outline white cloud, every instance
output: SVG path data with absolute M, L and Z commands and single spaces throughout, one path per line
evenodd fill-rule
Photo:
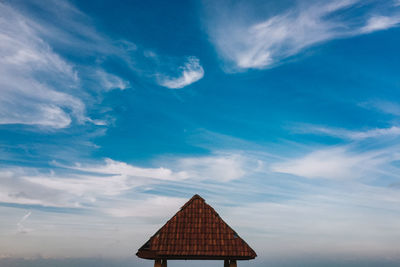
M 367 23 L 361 30 L 363 32 L 368 33 L 380 30 L 383 30 L 391 28 L 397 26 L 400 22 L 400 16 L 396 17 L 382 16 L 374 16 L 369 19 Z
M 257 169 L 258 161 L 276 161 L 283 158 L 261 154 L 221 153 L 206 157 L 184 158 L 165 164 L 171 168 L 143 168 L 110 159 L 104 161 L 66 166 L 57 164 L 54 172 L 46 172 L 31 168 L 10 168 L 0 170 L 0 198 L 2 202 L 25 204 L 35 201 L 38 205 L 56 207 L 83 207 L 90 212 L 78 212 L 54 213 L 42 207 L 34 211 L 36 215 L 21 225 L 35 228 L 35 235 L 14 237 L 6 233 L 15 233 L 15 222 L 21 221 L 21 210 L 7 207 L 0 207 L 3 213 L 9 212 L 0 223 L 0 232 L 4 237 L 0 243 L 5 248 L 4 253 L 12 253 L 16 248 L 25 255 L 39 252 L 49 255 L 79 255 L 86 256 L 90 253 L 105 255 L 118 255 L 126 253 L 141 245 L 188 200 L 191 194 L 200 193 L 235 230 L 258 251 L 265 249 L 278 255 L 333 252 L 339 255 L 360 255 L 372 253 L 387 256 L 395 255 L 398 232 L 399 204 L 400 200 L 397 188 L 385 187 L 380 180 L 375 186 L 365 184 L 378 175 L 377 171 L 385 169 L 392 178 L 398 176 L 396 167 L 389 169 L 387 164 L 396 159 L 397 146 L 389 151 L 356 152 L 350 147 L 321 150 L 299 158 L 309 158 L 305 163 L 321 163 L 325 169 L 309 170 L 292 169 L 288 171 L 314 177 L 327 176 L 323 173 L 334 172 L 345 180 L 326 180 L 312 181 L 271 172 L 260 167 L 257 174 L 250 172 Z M 31 244 L 42 242 L 44 237 L 48 246 L 37 247 Z M 339 162 L 334 164 L 324 164 L 325 160 Z M 342 165 L 348 170 L 339 172 Z M 295 162 L 291 158 L 282 163 Z M 346 179 L 350 176 L 363 179 Z M 106 244 L 110 244 L 111 249 L 106 249 Z M 62 247 L 74 248 L 66 251 Z M 228 174 L 224 177 L 224 167 Z M 230 167 L 236 171 L 230 172 Z
M 242 178 L 247 174 L 254 172 L 253 168 L 257 167 L 259 163 L 235 154 L 224 154 L 215 156 L 191 158 L 181 158 L 168 163 L 172 167 L 144 168 L 106 158 L 104 161 L 90 164 L 78 164 L 70 166 L 55 164 L 55 166 L 67 170 L 66 172 L 43 172 L 34 168 L 9 168 L 0 170 L 0 202 L 9 203 L 58 207 L 69 207 L 74 208 L 90 206 L 97 206 L 98 201 L 113 201 L 118 199 L 140 187 L 179 182 L 197 185 L 203 181 L 213 181 L 217 183 L 223 183 Z
M 395 137 L 400 136 L 400 127 L 396 126 L 392 126 L 388 128 L 378 128 L 362 131 L 353 131 L 344 129 L 332 128 L 320 126 L 307 125 L 303 125 L 296 128 L 296 132 L 303 133 L 307 133 L 324 135 L 336 137 L 344 139 L 347 139 L 356 141 L 371 138 L 376 138 Z
M 378 128 L 361 132 L 363 131 L 355 132 L 348 132 L 348 135 L 351 139 L 360 140 L 358 139 L 373 138 L 385 136 L 399 136 L 400 134 L 400 127 L 394 126 L 393 126 L 389 128 Z
M 25 214 L 17 224 L 18 229 L 18 233 L 25 234 L 31 231 L 31 229 L 26 228 L 23 224 L 29 217 L 32 213 L 30 210 L 27 214 Z
M 380 100 L 373 100 L 375 101 L 371 101 L 358 104 L 362 107 L 367 108 L 373 108 L 378 110 L 384 113 L 391 114 L 396 116 L 400 116 L 400 105 L 397 103 L 392 102 L 388 101 Z
M 86 116 L 86 103 L 92 103 L 96 101 L 86 92 L 95 90 L 98 94 L 114 89 L 124 90 L 130 86 L 129 82 L 113 74 L 107 72 L 95 64 L 90 68 L 86 66 L 69 62 L 61 56 L 62 51 L 70 53 L 75 50 L 81 57 L 106 57 L 112 55 L 119 57 L 126 61 L 127 53 L 133 49 L 134 45 L 127 41 L 114 42 L 96 32 L 88 17 L 67 2 L 61 4 L 56 1 L 51 1 L 44 4 L 40 1 L 33 1 L 32 5 L 42 12 L 29 12 L 24 8 L 19 8 L 18 3 L 12 4 L 0 3 L 0 70 L 2 74 L 0 78 L 0 124 L 19 124 L 34 125 L 49 129 L 57 129 L 69 127 L 73 121 L 81 124 L 87 122 L 104 125 L 103 120 L 92 120 Z M 37 14 L 43 14 L 49 17 L 47 21 Z M 52 46 L 58 46 L 57 53 Z
M 358 14 L 359 17 L 346 17 L 343 12 L 361 2 L 357 0 L 331 0 L 329 1 L 317 1 L 299 2 L 292 4 L 289 8 L 274 15 L 270 15 L 267 19 L 260 20 L 259 16 L 251 17 L 251 13 L 242 14 L 250 9 L 245 4 L 232 7 L 217 8 L 218 13 L 213 14 L 209 20 L 208 30 L 212 41 L 216 47 L 217 51 L 228 64 L 230 71 L 238 71 L 248 69 L 262 69 L 273 66 L 297 54 L 310 46 L 333 39 L 363 34 L 396 26 L 398 22 L 398 15 L 384 16 L 375 16 L 368 19 L 369 14 Z M 256 12 L 262 11 L 264 6 L 260 5 Z M 370 10 L 368 12 L 375 12 Z
M 131 74 L 151 79 L 158 77 L 158 83 L 169 88 L 181 88 L 199 80 L 203 77 L 204 71 L 197 58 L 189 57 L 183 66 L 179 67 L 179 77 L 159 74 L 165 72 L 165 66 L 159 62 L 159 58 L 165 59 L 169 57 L 160 57 L 141 48 L 127 40 L 114 40 L 97 32 L 91 19 L 67 1 L 61 4 L 56 1 L 32 1 L 28 9 L 24 3 L 0 3 L 0 72 L 4 75 L 0 77 L 0 124 L 21 124 L 39 126 L 39 129 L 59 129 L 69 127 L 75 122 L 81 124 L 88 122 L 98 125 L 107 125 L 107 114 L 100 114 L 104 117 L 93 119 L 87 117 L 86 110 L 101 102 L 103 92 L 115 89 L 125 90 L 131 86 L 129 82 L 115 74 L 107 72 L 100 65 L 109 57 L 119 60 L 126 64 Z M 85 60 L 74 60 L 77 55 Z M 93 59 L 94 62 L 86 63 L 87 59 Z M 70 63 L 63 56 L 71 59 Z
M 126 162 L 115 161 L 111 159 L 105 159 L 104 163 L 92 165 L 83 165 L 79 164 L 73 167 L 75 169 L 87 172 L 99 173 L 104 174 L 124 176 L 127 176 L 157 179 L 162 180 L 181 180 L 187 178 L 186 172 L 174 172 L 169 169 L 161 167 L 157 168 L 144 168 L 138 167 L 125 163 Z
M 76 200 L 71 197 L 68 193 L 61 190 L 56 190 L 40 184 L 30 182 L 29 180 L 38 177 L 40 178 L 44 176 L 51 177 L 49 174 L 42 174 L 35 169 L 25 168 L 12 168 L 8 169 L 4 169 L 0 170 L 0 181 L 1 185 L 0 190 L 0 202 L 5 203 L 11 203 L 25 205 L 36 205 L 58 207 L 65 207 L 76 206 Z
M 200 63 L 199 59 L 195 57 L 188 57 L 187 60 L 183 66 L 179 67 L 179 72 L 180 72 L 178 77 L 174 77 L 168 76 L 161 74 L 158 75 L 158 83 L 162 86 L 172 89 L 179 89 L 189 85 L 203 78 L 204 74 L 204 70 Z
M 33 169 L 26 168 L 21 170 L 9 170 L 1 172 L 0 202 L 30 205 L 38 205 L 52 207 L 64 207 L 77 208 L 92 205 L 100 199 L 113 199 L 139 186 L 158 182 L 158 178 L 150 177 L 143 177 L 140 169 L 138 169 L 139 174 L 133 173 L 128 174 L 124 173 L 107 174 L 107 172 L 101 174 L 100 170 L 93 174 L 71 174 L 67 175 L 39 173 Z M 155 169 L 155 176 L 160 173 Z M 146 170 L 147 173 L 152 170 Z
M 113 203 L 109 203 L 107 207 L 102 211 L 114 217 L 121 218 L 131 217 L 140 218 L 155 218 L 172 217 L 187 200 L 188 199 L 183 198 L 171 197 L 167 197 L 154 195 L 146 199 L 138 200 L 128 200 L 120 201 L 117 206 Z
M 102 88 L 107 91 L 111 90 L 116 89 L 124 90 L 130 87 L 130 83 L 127 81 L 115 75 L 106 72 L 101 70 L 96 71 L 96 76 L 100 83 Z
M 376 151 L 357 153 L 349 151 L 349 149 L 345 147 L 320 149 L 303 156 L 277 163 L 271 165 L 271 170 L 275 172 L 285 173 L 308 178 L 345 179 L 356 179 L 372 173 L 377 174 L 377 168 L 393 160 L 393 155 L 388 154 L 384 151 Z
M 0 56 L 0 70 L 2 74 L 0 78 L 0 124 L 27 124 L 38 125 L 53 128 L 65 128 L 71 123 L 71 115 L 79 122 L 85 121 L 85 106 L 81 100 L 69 93 L 71 87 L 75 87 L 78 82 L 77 75 L 72 66 L 52 51 L 51 47 L 39 37 L 31 26 L 31 22 L 23 17 L 14 10 L 0 2 Z M 65 88 L 56 88 L 55 84 L 60 85 Z
M 209 180 L 220 181 L 225 182 L 242 178 L 251 171 L 247 169 L 250 164 L 248 158 L 243 157 L 237 154 L 228 154 L 226 155 L 221 155 L 206 157 L 186 158 L 179 160 L 178 165 L 181 169 L 185 170 L 189 177 L 196 179 L 205 180 Z M 253 162 L 254 165 L 258 163 Z
M 187 174 L 183 171 L 179 172 L 173 172 L 172 170 L 164 168 L 143 168 L 116 161 L 107 158 L 104 162 L 96 164 L 78 165 L 70 167 L 73 170 L 78 170 L 84 173 L 72 175 L 47 175 L 43 174 L 31 175 L 25 174 L 21 176 L 22 181 L 56 192 L 62 192 L 66 195 L 61 199 L 56 195 L 57 201 L 64 201 L 60 204 L 73 207 L 80 207 L 86 204 L 95 202 L 99 198 L 113 198 L 122 195 L 130 190 L 144 185 L 161 183 L 159 181 L 178 181 L 187 178 Z M 47 203 L 46 204 L 51 206 L 58 202 Z

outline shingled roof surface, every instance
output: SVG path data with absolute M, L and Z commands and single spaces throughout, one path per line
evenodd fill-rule
M 163 258 L 168 259 L 254 259 L 256 255 L 255 251 L 241 238 L 237 234 L 234 230 L 225 223 L 214 209 L 205 202 L 205 200 L 198 195 L 194 195 L 178 212 L 139 249 L 136 255 L 139 257 L 149 259 L 159 259 Z

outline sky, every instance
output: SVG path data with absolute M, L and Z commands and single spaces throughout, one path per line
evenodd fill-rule
M 0 0 L 0 266 L 153 266 L 151 261 L 135 258 L 136 250 L 195 194 L 200 194 L 220 215 L 259 254 L 255 261 L 239 262 L 239 266 L 400 266 L 400 0 L 216 1 L 116 1 Z M 186 262 L 171 262 L 169 266 L 185 266 Z M 209 266 L 220 266 L 221 262 L 209 262 Z M 192 266 L 204 266 L 202 262 L 194 262 Z

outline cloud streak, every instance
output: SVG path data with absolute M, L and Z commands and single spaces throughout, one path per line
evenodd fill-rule
M 286 159 L 271 165 L 271 170 L 275 172 L 285 173 L 312 179 L 316 178 L 335 179 L 343 180 L 348 179 L 363 179 L 367 177 L 373 180 L 384 177 L 396 183 L 398 178 L 396 163 L 400 158 L 399 152 L 397 152 L 400 133 L 400 128 L 396 126 L 392 126 L 388 128 L 378 128 L 361 131 L 333 128 L 304 124 L 294 128 L 294 133 L 321 135 L 339 138 L 340 143 L 346 142 L 345 146 L 342 144 L 313 148 L 299 156 Z
M 29 217 L 32 213 L 30 210 L 27 214 L 25 214 L 17 224 L 18 229 L 18 233 L 24 234 L 30 232 L 30 229 L 25 228 L 23 224 Z
M 94 77 L 98 79 L 101 86 L 104 90 L 109 91 L 115 89 L 125 90 L 126 89 L 130 87 L 130 83 L 127 81 L 113 74 L 108 73 L 102 70 L 97 70 Z
M 400 15 L 398 16 L 393 17 L 385 16 L 374 16 L 370 18 L 365 26 L 361 28 L 361 32 L 368 33 L 381 30 L 385 30 L 396 26 L 400 23 Z
M 227 221 L 259 251 L 266 249 L 271 252 L 295 255 L 310 251 L 320 253 L 332 250 L 339 255 L 372 253 L 389 256 L 394 254 L 389 236 L 398 232 L 395 222 L 398 217 L 399 197 L 397 188 L 371 184 L 372 177 L 388 175 L 393 181 L 396 167 L 389 164 L 396 158 L 396 149 L 356 153 L 352 147 L 342 148 L 319 149 L 307 155 L 293 158 L 273 157 L 269 155 L 240 152 L 221 152 L 205 157 L 191 157 L 159 162 L 155 168 L 145 168 L 109 159 L 103 161 L 70 165 L 53 163 L 54 171 L 50 172 L 32 168 L 11 168 L 1 170 L 0 198 L 2 203 L 18 203 L 24 208 L 33 203 L 45 207 L 34 211 L 41 214 L 41 223 L 35 226 L 35 233 L 49 232 L 54 239 L 48 241 L 53 247 L 40 250 L 47 255 L 58 255 L 59 247 L 69 244 L 67 236 L 74 236 L 74 241 L 82 239 L 89 240 L 85 244 L 91 248 L 90 252 L 103 251 L 105 256 L 121 253 L 120 249 L 131 249 L 133 236 L 136 247 L 178 210 L 190 195 L 192 191 L 205 197 Z M 105 250 L 104 243 L 120 240 L 119 251 Z M 58 210 L 67 207 L 71 212 L 53 214 L 46 206 Z M 24 253 L 36 253 L 37 249 L 23 245 Z M 356 245 L 362 239 L 366 245 L 361 248 Z M 376 242 L 380 242 L 380 251 L 374 251 Z M 332 178 L 311 181 L 303 178 Z M 73 249 L 64 253 L 81 254 Z M 11 246 L 22 246 L 18 242 L 14 241 Z M 104 235 L 97 235 L 100 229 Z M 318 237 L 310 239 L 310 234 Z M 297 244 L 308 244 L 302 247 Z
M 78 27 L 84 16 L 66 2 L 57 7 L 64 10 L 54 26 L 30 13 L 24 13 L 20 8 L 0 3 L 0 59 L 0 70 L 3 74 L 0 78 L 0 124 L 18 124 L 33 125 L 49 129 L 58 129 L 70 127 L 73 122 L 80 124 L 93 121 L 85 115 L 87 107 L 85 102 L 94 102 L 86 92 L 95 92 L 99 86 L 102 90 L 107 91 L 118 88 L 123 90 L 129 87 L 129 83 L 116 75 L 107 72 L 100 67 L 89 68 L 66 60 L 61 54 L 53 49 L 53 44 L 62 41 L 63 50 L 78 50 L 85 55 L 89 53 L 102 53 L 107 56 L 118 51 L 113 45 L 89 26 Z M 53 17 L 55 2 L 50 2 L 46 6 L 41 6 L 43 13 Z M 102 47 L 109 47 L 108 52 L 93 48 L 98 40 L 102 40 Z M 82 51 L 81 47 L 92 46 L 91 52 Z M 94 81 L 88 89 L 86 81 L 90 79 Z M 76 30 L 75 35 L 69 32 L 72 28 Z M 40 2 L 31 3 L 40 6 Z
M 400 136 L 400 127 L 396 126 L 392 126 L 387 128 L 376 128 L 363 131 L 354 131 L 345 129 L 325 127 L 321 126 L 307 125 L 302 125 L 294 129 L 296 133 L 307 134 L 325 135 L 339 138 L 344 139 L 356 141 L 360 141 L 366 139 L 381 138 L 395 138 Z
M 204 75 L 204 70 L 197 57 L 188 57 L 182 66 L 178 67 L 174 64 L 167 66 L 157 61 L 159 56 L 151 52 L 152 57 L 142 56 L 148 51 L 127 40 L 113 40 L 107 36 L 98 32 L 91 19 L 67 1 L 61 4 L 56 1 L 50 1 L 45 4 L 40 1 L 34 1 L 30 3 L 35 8 L 27 8 L 23 2 L 9 3 L 0 3 L 0 72 L 4 75 L 0 76 L 0 124 L 18 124 L 34 126 L 38 129 L 55 130 L 71 127 L 75 124 L 92 123 L 96 125 L 107 125 L 106 120 L 102 118 L 92 119 L 87 115 L 101 102 L 105 93 L 115 89 L 124 90 L 131 87 L 131 83 L 118 75 L 106 69 L 104 61 L 111 59 L 127 67 L 129 73 L 133 78 L 137 76 L 141 79 L 150 79 L 163 86 L 173 89 L 183 88 L 201 79 Z M 167 75 L 173 68 L 176 75 Z M 99 115 L 108 117 L 106 113 Z M 164 59 L 169 56 L 160 56 Z
M 175 77 L 168 76 L 161 74 L 158 75 L 158 82 L 160 86 L 166 87 L 170 89 L 180 89 L 198 81 L 203 78 L 204 74 L 204 70 L 200 63 L 199 59 L 195 57 L 188 57 L 186 61 L 183 66 L 179 67 L 179 76 Z
M 11 8 L 2 3 L 0 3 L 0 44 L 0 55 L 1 59 L 0 68 L 1 75 L 0 82 L 0 124 L 27 124 L 38 125 L 53 128 L 63 128 L 69 126 L 73 117 L 80 122 L 85 121 L 85 106 L 81 100 L 73 95 L 70 88 L 77 87 L 78 77 L 73 67 L 54 52 L 49 45 L 40 38 L 31 26 L 31 22 L 27 20 Z
M 222 15 L 212 14 L 209 20 L 208 31 L 212 41 L 221 57 L 227 62 L 229 71 L 237 71 L 249 69 L 262 69 L 272 67 L 303 51 L 307 48 L 329 40 L 353 36 L 391 28 L 397 26 L 399 22 L 399 12 L 393 12 L 393 4 L 387 3 L 383 8 L 374 6 L 380 3 L 365 4 L 366 11 L 354 17 L 347 17 L 345 12 L 361 3 L 357 0 L 332 0 L 324 1 L 295 2 L 288 8 L 263 19 L 255 19 L 259 16 L 250 17 L 241 13 L 240 9 L 248 11 L 246 4 L 234 6 L 223 6 Z M 381 16 L 377 10 L 388 13 Z M 232 16 L 240 17 L 245 16 L 241 19 L 233 19 Z M 261 5 L 259 9 L 268 9 Z
M 252 158 L 233 153 L 227 153 L 225 154 L 219 154 L 214 156 L 191 158 L 183 158 L 178 161 L 178 167 L 186 171 L 191 178 L 199 180 L 209 180 L 223 182 L 227 182 L 243 178 L 257 170 L 260 166 L 260 162 Z
M 253 172 L 252 167 L 258 163 L 249 158 L 235 154 L 219 154 L 211 157 L 179 158 L 167 163 L 169 167 L 145 168 L 110 159 L 95 163 L 78 164 L 69 166 L 53 163 L 56 169 L 64 169 L 63 173 L 59 171 L 44 172 L 34 168 L 9 168 L 0 170 L 0 185 L 0 203 L 13 203 L 23 205 L 34 205 L 63 208 L 81 208 L 98 207 L 99 203 L 118 200 L 124 198 L 124 202 L 131 202 L 129 198 L 125 199 L 125 195 L 133 193 L 140 188 L 173 183 L 203 184 L 209 181 L 220 184 L 240 179 Z M 114 212 L 106 212 L 112 214 Z
M 373 100 L 375 101 L 371 101 L 358 104 L 362 107 L 370 109 L 375 109 L 383 113 L 389 114 L 397 116 L 400 116 L 400 105 L 396 103 L 389 101 L 377 100 Z
M 317 150 L 298 158 L 290 159 L 284 162 L 271 165 L 271 170 L 275 172 L 286 173 L 312 179 L 318 178 L 333 179 L 356 179 L 373 173 L 377 174 L 376 169 L 391 161 L 391 156 L 385 153 L 385 151 L 377 151 L 360 153 L 356 153 L 349 151 L 349 148 L 341 147 L 336 148 L 330 148 Z

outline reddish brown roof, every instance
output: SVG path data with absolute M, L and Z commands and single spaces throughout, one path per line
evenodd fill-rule
M 214 209 L 205 202 L 205 200 L 198 195 L 194 195 L 180 210 L 139 249 L 136 255 L 141 258 L 152 259 L 253 259 L 257 256 L 254 250 L 241 238 L 237 234 L 234 230 L 225 223 Z

